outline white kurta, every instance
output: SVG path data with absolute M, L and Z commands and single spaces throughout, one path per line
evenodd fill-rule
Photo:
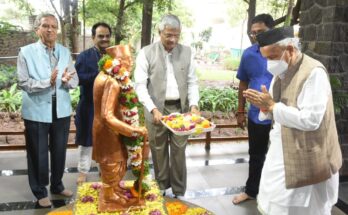
M 274 126 L 270 133 L 270 146 L 266 158 L 262 172 L 259 191 L 257 198 L 259 210 L 264 214 L 271 215 L 324 215 L 331 214 L 331 208 L 337 202 L 338 194 L 338 173 L 334 174 L 330 179 L 317 184 L 291 189 L 286 189 L 285 184 L 285 174 L 282 143 L 281 136 L 281 125 L 305 131 L 312 131 L 318 129 L 324 116 L 329 95 L 331 94 L 331 89 L 327 75 L 322 68 L 314 68 L 304 85 L 297 100 L 297 104 L 298 108 L 293 107 L 289 107 L 279 102 L 275 104 L 273 111 Z M 271 115 L 260 112 L 260 121 L 271 117 Z M 273 80 L 270 89 L 272 95 Z

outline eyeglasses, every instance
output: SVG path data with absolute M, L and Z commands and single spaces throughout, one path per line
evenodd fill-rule
M 167 39 L 172 39 L 170 38 L 179 39 L 180 38 L 180 34 L 171 34 L 163 33 L 164 37 Z
M 247 34 L 251 37 L 255 37 L 259 34 L 265 32 L 265 30 L 261 30 L 257 31 L 252 31 Z
M 104 38 L 108 39 L 112 36 L 110 34 L 104 35 L 100 35 L 102 34 L 96 36 L 98 37 L 96 38 L 100 39 L 104 39 Z

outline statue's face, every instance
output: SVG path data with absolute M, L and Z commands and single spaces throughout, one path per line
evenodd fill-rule
M 123 66 L 130 72 L 132 72 L 133 66 L 134 65 L 132 56 L 131 47 L 128 45 L 116 45 L 118 46 L 113 46 L 106 49 L 107 55 L 108 53 L 111 57 L 119 59 Z

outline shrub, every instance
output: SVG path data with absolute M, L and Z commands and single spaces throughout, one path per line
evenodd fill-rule
M 6 65 L 4 64 L 0 64 L 0 89 L 8 88 L 9 87 L 16 83 L 17 83 L 17 79 L 16 68 L 15 66 Z
M 232 70 L 234 71 L 238 69 L 240 62 L 240 58 L 233 57 L 231 56 L 227 56 L 223 61 L 223 63 L 224 69 L 228 70 Z
M 79 102 L 80 90 L 80 88 L 78 87 L 74 89 L 69 91 L 71 98 L 71 104 L 74 111 L 76 110 L 78 102 Z
M 238 103 L 238 90 L 237 90 L 230 88 L 227 87 L 223 88 L 209 88 L 201 89 L 200 92 L 200 96 L 199 107 L 201 111 L 210 111 L 214 113 L 214 112 L 219 111 L 223 112 L 227 115 L 229 112 L 238 110 L 237 109 Z
M 16 112 L 20 110 L 21 106 L 21 102 L 22 98 L 21 92 L 17 89 L 17 84 L 13 84 L 9 89 L 4 89 L 0 91 L 0 111 L 12 112 Z

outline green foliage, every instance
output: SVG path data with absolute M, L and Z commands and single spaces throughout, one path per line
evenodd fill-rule
M 30 14 L 30 16 L 34 15 L 35 11 L 34 7 L 30 4 L 28 0 L 12 0 L 17 6 L 19 10 L 24 12 L 24 14 L 29 16 Z
M 256 1 L 256 11 L 255 15 L 257 15 L 263 13 L 267 13 L 273 16 L 274 20 L 275 19 L 279 18 L 285 15 L 286 9 L 288 4 L 288 0 L 264 0 L 262 1 Z M 229 20 L 229 22 L 231 26 L 235 26 L 241 23 L 242 21 L 247 19 L 247 10 L 249 5 L 248 5 L 247 1 L 243 0 L 225 0 L 225 2 L 228 8 Z
M 0 92 L 0 111 L 11 112 L 16 112 L 20 110 L 21 106 L 21 100 L 22 98 L 21 93 L 17 88 L 17 84 L 13 84 L 9 89 L 2 89 Z
M 238 68 L 240 64 L 240 58 L 232 57 L 233 56 L 228 56 L 224 59 L 223 64 L 224 69 L 229 70 L 231 70 L 236 71 Z
M 17 83 L 17 80 L 16 67 L 14 66 L 2 64 L 0 64 L 0 89 L 7 88 L 16 83 Z
M 342 84 L 340 80 L 337 76 L 330 76 L 330 82 L 333 94 L 333 100 L 335 112 L 338 116 L 341 113 L 344 108 L 348 106 L 348 95 L 346 92 L 340 91 Z
M 212 27 L 210 27 L 206 29 L 199 33 L 199 39 L 197 41 L 193 42 L 192 42 L 191 46 L 192 46 L 197 50 L 195 51 L 203 49 L 203 44 L 208 42 L 212 34 Z M 194 39 L 194 34 L 193 37 Z
M 224 87 L 226 88 L 209 88 L 201 89 L 200 92 L 200 96 L 199 107 L 201 111 L 210 111 L 214 113 L 214 112 L 219 111 L 223 112 L 227 115 L 229 112 L 238 110 L 237 109 L 238 103 L 238 90 L 237 90 L 230 88 Z
M 200 36 L 201 41 L 206 42 L 208 42 L 212 34 L 212 27 L 210 27 L 206 29 L 199 33 L 199 38 Z
M 76 110 L 79 100 L 80 94 L 80 88 L 78 87 L 74 89 L 69 91 L 71 99 L 71 103 L 73 110 Z
M 113 36 L 115 35 L 116 21 L 119 8 L 119 1 L 111 0 L 88 0 L 85 5 L 86 17 L 86 25 L 91 26 L 97 22 L 102 20 L 110 25 L 113 31 Z M 128 43 L 135 44 L 139 41 L 141 36 L 142 20 L 142 1 L 138 0 L 126 0 L 126 5 L 131 4 L 124 12 L 124 17 L 123 19 L 124 23 L 122 27 L 122 34 L 124 38 L 121 44 Z M 163 0 L 154 0 L 153 11 L 152 26 L 152 34 L 154 35 L 158 33 L 156 24 L 159 23 L 160 19 L 164 14 L 169 13 L 169 8 L 171 8 L 170 12 L 178 16 L 184 26 L 189 27 L 192 25 L 192 19 L 188 10 L 183 7 L 179 1 Z M 82 8 L 79 9 L 80 16 L 80 20 L 84 19 L 82 18 Z
M 8 35 L 10 31 L 14 31 L 19 30 L 20 27 L 18 26 L 16 26 L 12 24 L 5 21 L 0 21 L 0 35 L 3 36 Z

